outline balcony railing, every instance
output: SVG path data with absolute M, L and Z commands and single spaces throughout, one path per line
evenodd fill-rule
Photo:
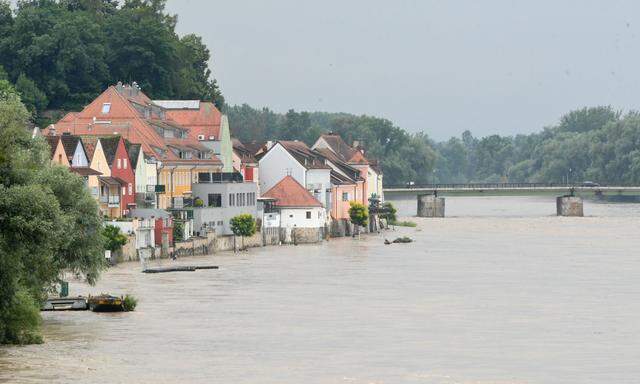
M 100 203 L 106 204 L 110 207 L 118 207 L 120 203 L 120 196 L 116 195 L 101 195 L 99 199 Z
M 218 183 L 239 182 L 243 182 L 243 176 L 238 172 L 223 172 L 207 173 L 201 172 L 203 173 L 198 173 L 198 183 Z

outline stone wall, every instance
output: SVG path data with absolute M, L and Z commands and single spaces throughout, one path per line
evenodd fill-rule
M 354 229 L 352 225 L 349 220 L 345 219 L 337 219 L 331 220 L 330 231 L 330 237 L 341 237 L 350 236 L 354 233 Z

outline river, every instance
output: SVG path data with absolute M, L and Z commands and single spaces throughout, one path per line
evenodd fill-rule
M 640 205 L 585 203 L 585 218 L 556 218 L 553 198 L 490 197 L 484 198 L 447 198 L 447 219 L 414 219 L 420 226 L 352 239 L 335 239 L 320 245 L 268 247 L 234 255 L 230 253 L 183 259 L 179 263 L 211 263 L 221 266 L 219 270 L 150 275 L 141 274 L 139 263 L 123 263 L 107 271 L 95 288 L 72 282 L 72 294 L 131 293 L 139 298 L 138 310 L 129 313 L 55 312 L 43 313 L 45 345 L 0 348 L 0 383 L 427 383 L 431 384 L 476 383 L 639 383 L 640 375 Z M 415 239 L 415 243 L 383 246 L 383 238 L 407 235 Z M 409 212 L 409 202 L 401 211 Z

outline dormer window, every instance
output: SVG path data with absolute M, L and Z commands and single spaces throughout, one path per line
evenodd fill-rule
M 111 103 L 104 103 L 102 104 L 102 108 L 101 110 L 102 114 L 108 114 L 110 111 Z

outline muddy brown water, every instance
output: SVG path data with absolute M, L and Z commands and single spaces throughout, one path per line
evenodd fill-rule
M 235 255 L 229 253 L 182 259 L 178 263 L 212 263 L 220 266 L 219 270 L 149 275 L 141 273 L 139 263 L 125 263 L 107 271 L 95 288 L 72 281 L 71 294 L 130 293 L 140 298 L 137 311 L 130 313 L 44 312 L 45 345 L 0 348 L 0 382 L 13 383 L 554 383 L 639 383 L 640 375 L 640 205 L 585 203 L 585 218 L 555 218 L 553 199 L 511 198 L 448 198 L 446 219 L 417 219 L 419 228 L 405 228 L 357 239 L 338 239 L 321 245 L 269 247 Z M 382 239 L 403 235 L 415 238 L 415 243 L 385 246 Z

